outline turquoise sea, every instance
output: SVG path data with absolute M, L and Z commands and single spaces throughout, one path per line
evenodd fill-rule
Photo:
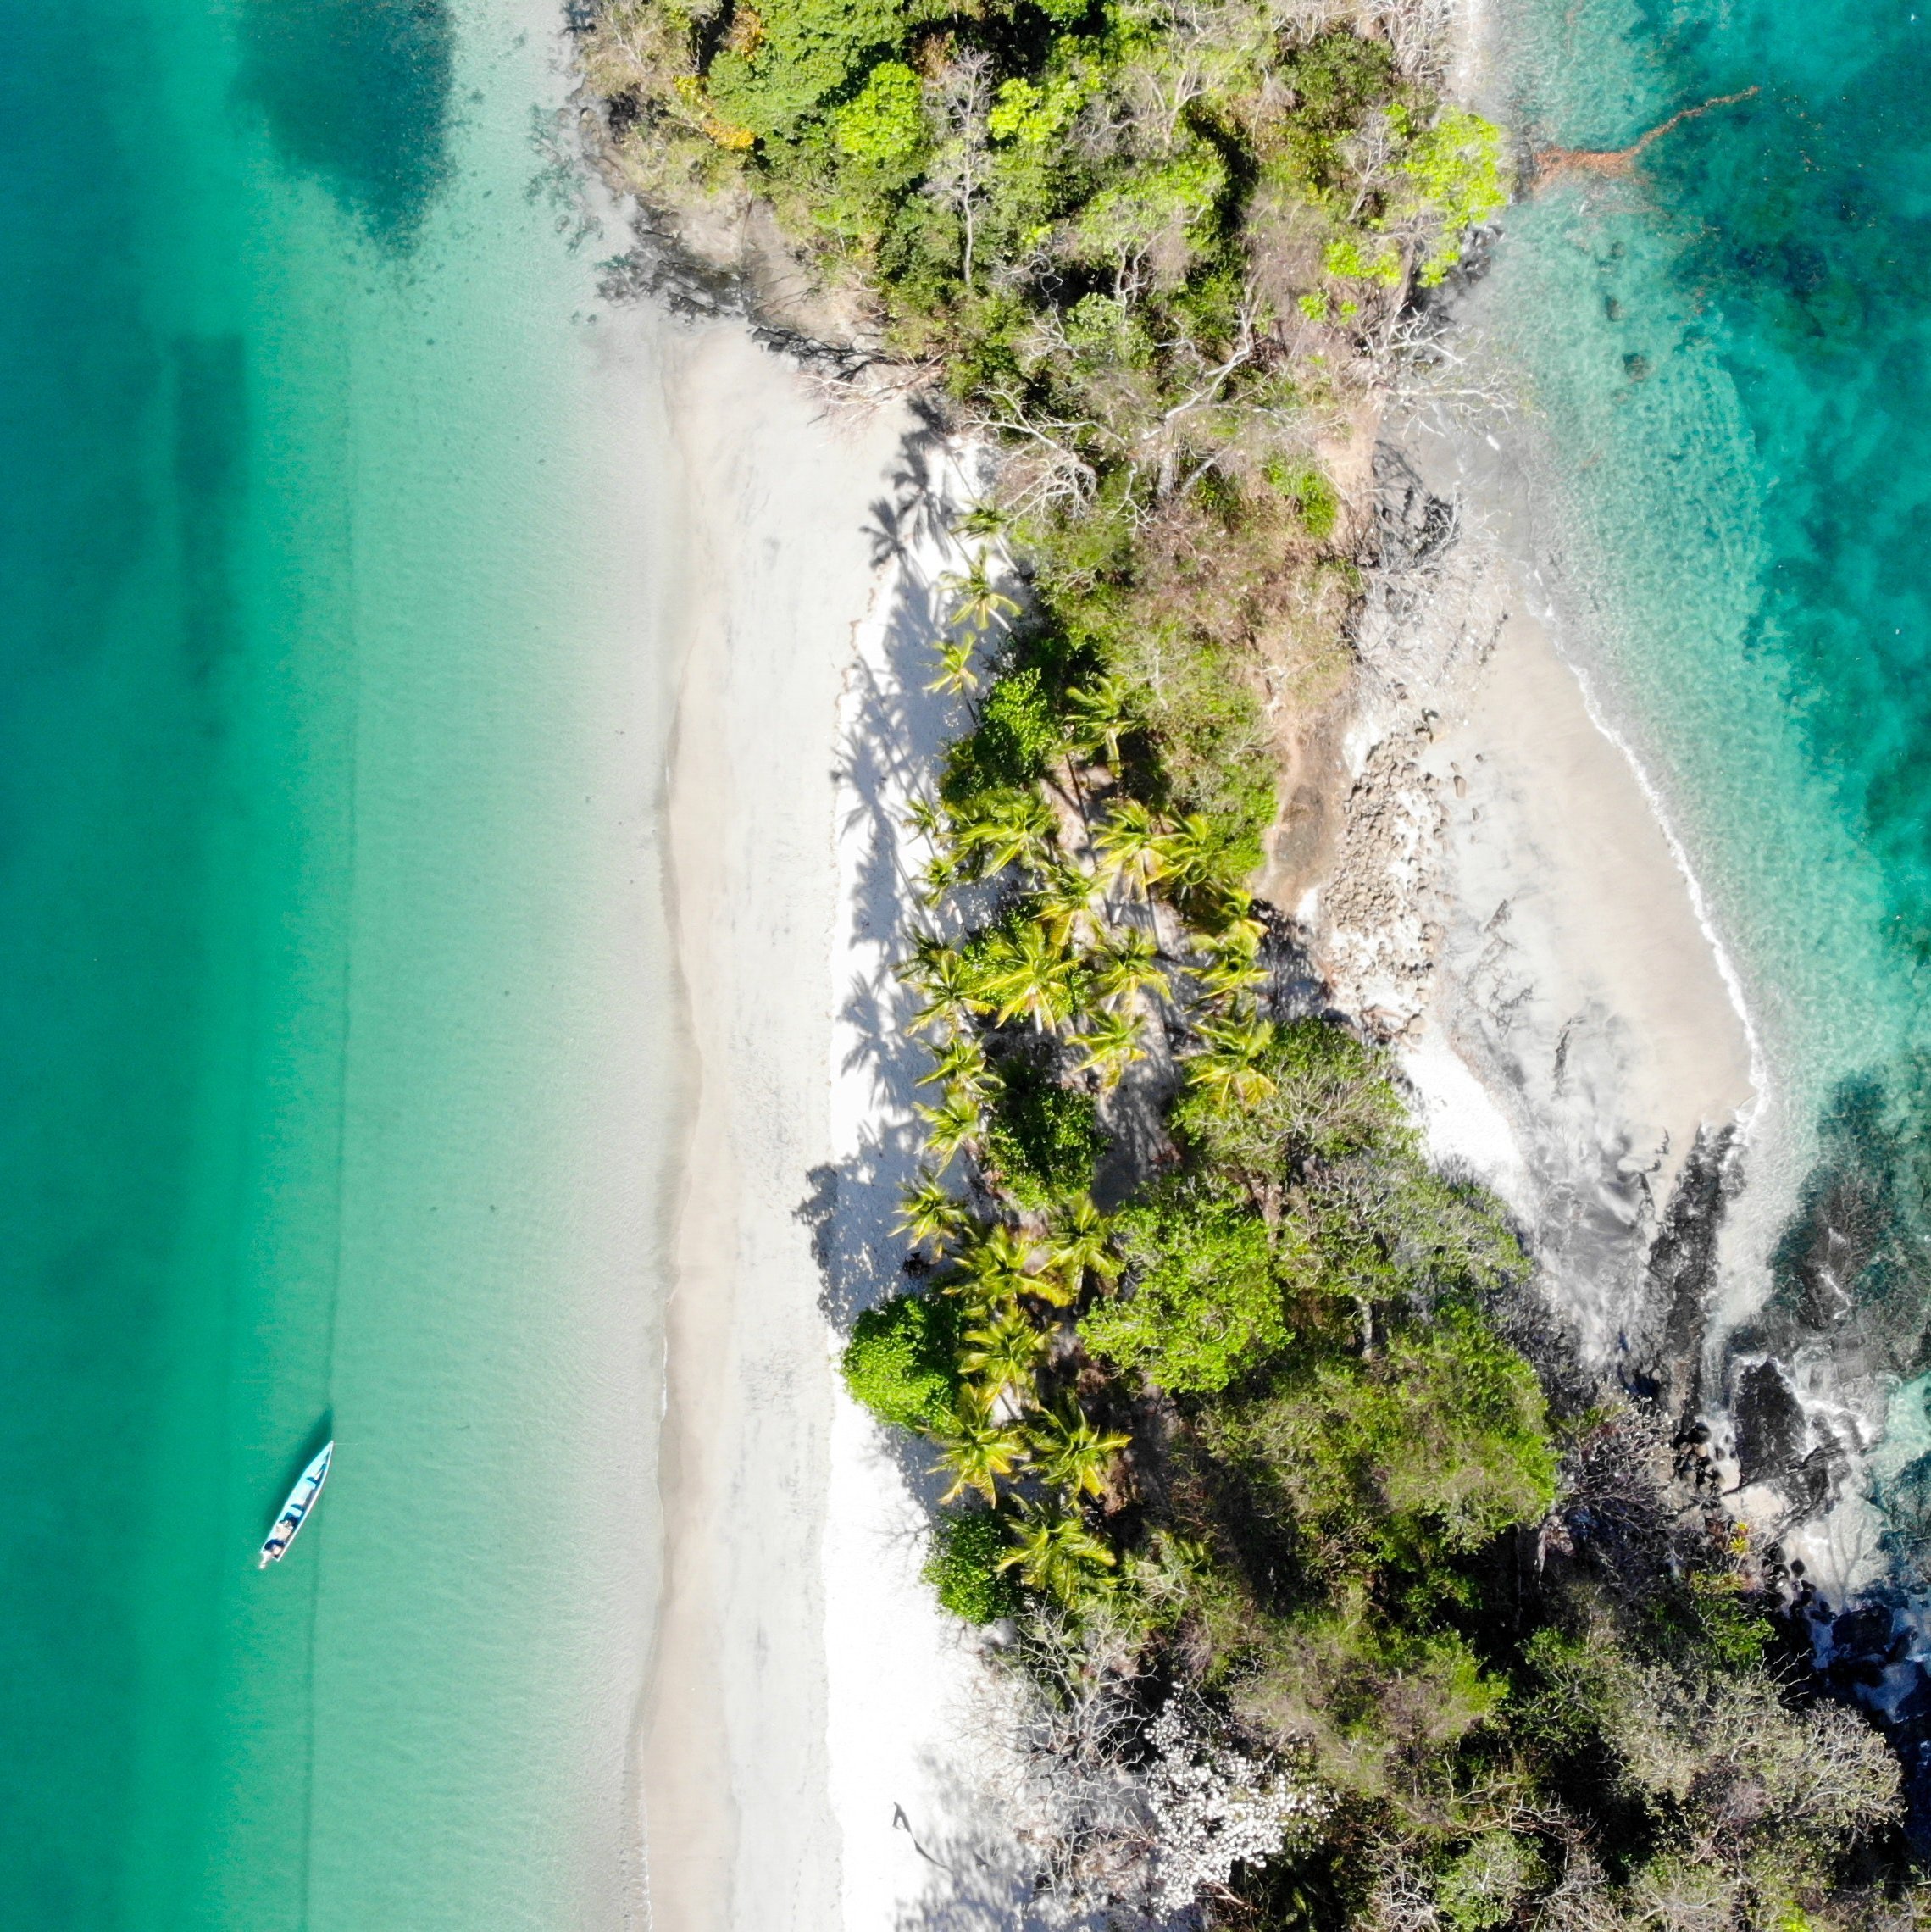
M 498 0 L 10 0 L 0 11 L 0 1924 L 53 1931 L 616 1926 L 635 1874 L 629 1751 L 652 1591 L 657 1306 L 679 1052 L 654 842 L 673 672 L 660 645 L 674 495 L 646 325 L 597 303 L 597 236 L 555 169 L 561 20 Z M 302 1460 L 331 1432 L 340 1442 L 328 1492 L 286 1563 L 258 1574 L 252 1553 Z
M 1501 56 L 1496 101 L 1533 147 L 1620 150 L 1685 109 L 1734 95 L 1656 137 L 1623 176 L 1572 168 L 1514 207 L 1465 311 L 1518 376 L 1528 406 L 1517 434 L 1540 475 L 1524 532 L 1561 635 L 1646 767 L 1704 890 L 1759 1036 L 1770 1087 L 1751 1143 L 1728 1256 L 1730 1314 L 1769 1306 L 1743 1345 L 1847 1363 L 1846 1374 L 1909 1380 L 1925 1368 L 1931 1287 L 1927 992 L 1931 991 L 1931 18 L 1904 0 L 1797 7 L 1773 0 L 1500 0 L 1489 36 Z M 1856 1450 L 1849 1422 L 1832 1424 L 1839 1449 Z

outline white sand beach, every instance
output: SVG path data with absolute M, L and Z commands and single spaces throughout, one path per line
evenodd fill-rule
M 927 1473 L 846 1397 L 835 1371 L 841 1330 L 899 1280 L 895 1200 L 913 1163 L 913 1086 L 925 1060 L 901 1037 L 905 997 L 891 971 L 919 863 L 898 822 L 963 714 L 924 690 L 933 584 L 956 561 L 943 511 L 971 494 L 954 453 L 898 405 L 833 415 L 807 380 L 735 325 L 713 325 L 671 337 L 667 380 L 685 472 L 685 652 L 669 804 L 671 890 L 690 1028 L 691 1139 L 679 1213 L 663 1447 L 665 1584 L 637 1757 L 655 1932 L 1008 1925 L 1023 1890 L 993 1807 L 978 1635 L 942 1614 L 921 1580 Z M 1340 995 L 1396 1031 L 1436 1152 L 1500 1185 L 1569 1277 L 1592 1342 L 1611 1348 L 1646 1245 L 1690 1146 L 1751 1107 L 1751 1046 L 1681 867 L 1630 758 L 1598 727 L 1576 678 L 1492 555 L 1479 585 L 1464 581 L 1457 644 L 1406 686 L 1370 671 L 1350 753 L 1358 776 L 1337 885 L 1312 906 Z
M 924 586 L 946 564 L 916 458 L 904 410 L 830 418 L 807 381 L 736 327 L 715 325 L 673 339 L 668 382 L 685 467 L 688 641 L 671 784 L 671 888 L 691 1026 L 691 1135 L 678 1224 L 663 1455 L 666 1585 L 638 1748 L 652 1926 L 659 1932 L 919 1924 L 920 1901 L 963 1829 L 947 1756 L 972 1652 L 919 1580 L 922 1513 L 879 1429 L 847 1399 L 835 1377 L 836 1324 L 893 1284 L 899 1253 L 890 1241 L 915 1069 L 899 1064 L 887 949 L 902 908 L 891 845 L 876 835 L 956 719 L 898 673 L 924 622 Z
M 1395 620 L 1371 646 L 1351 749 L 1355 779 L 1336 879 L 1314 910 L 1321 955 L 1341 1003 L 1397 1037 L 1435 1152 L 1495 1185 L 1521 1215 L 1587 1349 L 1605 1361 L 1630 1337 L 1647 1249 L 1698 1141 L 1748 1127 L 1765 1077 L 1737 989 L 1684 859 L 1637 762 L 1595 709 L 1579 670 L 1561 654 L 1521 565 L 1485 521 L 1484 479 L 1456 470 L 1436 445 L 1428 481 L 1464 502 L 1464 533 L 1407 620 Z

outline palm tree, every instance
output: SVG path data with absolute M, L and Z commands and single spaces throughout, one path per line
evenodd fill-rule
M 1072 1496 L 1102 1494 L 1113 1457 L 1131 1441 L 1126 1433 L 1104 1431 L 1096 1427 L 1076 1405 L 1069 1403 L 1048 1413 L 1027 1430 L 1027 1440 L 1040 1474 L 1050 1484 Z
M 958 519 L 953 528 L 960 534 L 991 539 L 998 537 L 1008 528 L 1013 519 L 1009 513 L 993 503 L 981 502 Z
M 1141 897 L 1163 875 L 1167 835 L 1146 806 L 1130 799 L 1115 806 L 1094 840 L 1100 854 L 1099 874 L 1108 884 L 1118 883 L 1130 894 Z
M 1097 1074 L 1102 1089 L 1109 1091 L 1118 1085 L 1128 1067 L 1146 1056 L 1140 1037 L 1140 1021 L 1133 1013 L 1102 1013 L 1089 1019 L 1085 1030 L 1073 1041 L 1081 1055 L 1075 1070 Z
M 960 1357 L 960 1366 L 968 1374 L 981 1379 L 996 1396 L 1010 1390 L 1024 1396 L 1033 1389 L 1037 1371 L 1046 1352 L 1047 1338 L 1016 1305 L 1009 1305 L 968 1331 L 964 1338 L 968 1346 Z
M 1196 975 L 1201 990 L 1212 1000 L 1237 1000 L 1268 980 L 1269 974 L 1251 958 L 1239 952 L 1216 951 L 1209 954 L 1210 963 L 1199 970 Z
M 980 675 L 974 661 L 979 641 L 973 636 L 944 638 L 936 644 L 939 673 L 926 685 L 927 692 L 958 695 L 976 690 Z
M 1217 898 L 1234 901 L 1244 913 L 1248 902 L 1237 880 L 1233 851 L 1224 833 L 1201 814 L 1187 814 L 1157 839 L 1157 875 L 1171 884 L 1176 898 L 1196 912 L 1211 908 L 1211 902 Z
M 989 552 L 981 549 L 964 572 L 948 574 L 939 580 L 938 588 L 946 595 L 950 607 L 946 620 L 949 628 L 969 625 L 973 631 L 981 636 L 995 622 L 1003 628 L 1019 613 L 1018 602 L 995 588 L 989 572 Z
M 1028 1584 L 1069 1604 L 1117 1561 L 1112 1548 L 1089 1531 L 1076 1512 L 1027 1507 L 1015 1548 L 1000 1560 L 1001 1569 L 1018 1568 Z
M 909 829 L 937 847 L 941 847 L 950 837 L 949 819 L 942 804 L 929 797 L 922 795 L 913 798 L 906 808 L 905 823 Z
M 1043 1031 L 1054 1031 L 1081 1009 L 1085 992 L 1083 962 L 1056 944 L 1042 926 L 1028 922 L 1013 933 L 998 933 L 986 948 L 983 992 L 990 1001 L 998 1024 L 1007 1024 L 1023 1013 Z
M 963 1032 L 956 1035 L 936 1055 L 935 1068 L 916 1083 L 922 1085 L 942 1082 L 948 1091 L 957 1091 L 982 1100 L 990 1090 L 992 1077 L 982 1043 L 974 1035 Z
M 899 967 L 900 976 L 925 995 L 925 1003 L 908 1024 L 914 1033 L 937 1026 L 961 1027 L 978 1008 L 978 970 L 959 951 L 927 934 L 914 940 L 912 957 Z
M 1244 1024 L 1232 1023 L 1202 1030 L 1208 1047 L 1188 1058 L 1185 1071 L 1194 1086 L 1218 1097 L 1224 1105 L 1230 1102 L 1244 1106 L 1253 1106 L 1275 1091 L 1275 1083 L 1262 1064 L 1274 1040 L 1274 1029 L 1270 1022 L 1257 1020 Z
M 1076 688 L 1067 693 L 1073 744 L 1089 756 L 1103 750 L 1108 767 L 1118 767 L 1122 739 L 1141 724 L 1143 691 L 1129 680 L 1114 674 L 1106 674 L 1088 687 Z
M 969 1388 L 962 1390 L 949 1427 L 936 1438 L 941 1452 L 936 1468 L 948 1471 L 955 1480 L 941 1501 L 950 1504 L 969 1490 L 976 1491 L 996 1503 L 998 1482 L 1012 1475 L 1028 1458 L 1026 1436 L 1013 1424 L 996 1419 L 993 1403 Z
M 1018 1296 L 1036 1291 L 1036 1279 L 1029 1270 L 1035 1243 L 1029 1236 L 1006 1224 L 996 1223 L 984 1229 L 978 1239 L 956 1257 L 962 1281 L 968 1286 L 970 1299 L 988 1308 L 1002 1303 L 1016 1305 Z
M 901 1195 L 900 1218 L 894 1231 L 910 1235 L 916 1243 L 930 1245 L 941 1250 L 967 1234 L 975 1224 L 967 1207 L 944 1187 L 931 1169 L 919 1168 L 912 1185 Z
M 916 1110 L 927 1124 L 927 1142 L 942 1169 L 961 1149 L 978 1141 L 983 1127 L 983 1107 L 978 1099 L 956 1087 L 947 1091 L 941 1106 L 934 1108 L 920 1105 Z
M 1111 945 L 1094 956 L 1092 963 L 1095 988 L 1099 998 L 1111 1008 L 1131 1010 L 1144 992 L 1164 998 L 1170 994 L 1170 983 L 1153 935 L 1140 929 L 1131 929 L 1120 935 Z
M 979 812 L 958 825 L 956 836 L 960 847 L 970 854 L 981 874 L 996 873 L 1012 864 L 1041 865 L 1049 857 L 1057 825 L 1051 807 L 1034 791 L 1013 790 L 997 792 L 985 798 Z
M 1091 936 L 1094 923 L 1093 908 L 1097 881 L 1075 866 L 1059 864 L 1050 868 L 1031 904 L 1032 915 L 1047 931 L 1057 946 L 1070 948 Z
M 1109 1282 L 1118 1279 L 1124 1264 L 1111 1245 L 1107 1222 L 1089 1195 L 1082 1195 L 1061 1205 L 1052 1221 L 1046 1265 L 1071 1283 L 1076 1291 L 1086 1273 L 1090 1272 Z

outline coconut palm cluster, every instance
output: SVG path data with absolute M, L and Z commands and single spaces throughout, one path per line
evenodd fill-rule
M 914 935 L 901 973 L 920 1002 L 910 1024 L 930 1047 L 932 1098 L 919 1107 L 928 1161 L 903 1198 L 901 1229 L 916 1245 L 918 1272 L 959 1311 L 957 1392 L 929 1429 L 950 1482 L 946 1503 L 976 1498 L 1008 1523 L 1012 1547 L 1002 1562 L 1033 1589 L 1071 1604 L 1118 1564 L 1103 1520 L 1130 1486 L 1119 1463 L 1132 1438 L 1103 1413 L 1105 1391 L 1078 1337 L 1080 1311 L 1118 1290 L 1124 1263 L 1085 1176 L 1063 1176 L 1000 1126 L 1000 1104 L 1022 1075 L 1096 1113 L 1139 1069 L 1141 1110 L 1181 1086 L 1240 1105 L 1269 1088 L 1264 1064 L 1275 1029 L 1262 1011 L 1266 928 L 1240 877 L 1240 856 L 1225 831 L 1199 813 L 1163 813 L 1129 789 L 1126 750 L 1143 725 L 1139 691 L 1124 678 L 1101 675 L 1063 685 L 1053 706 L 1056 736 L 1034 783 L 998 782 L 915 802 L 909 827 L 929 848 L 922 885 L 933 923 Z M 971 697 L 986 683 L 987 633 L 1004 631 L 1020 613 L 981 549 L 945 586 L 951 606 L 931 688 Z M 1008 660 L 994 682 L 1025 675 Z

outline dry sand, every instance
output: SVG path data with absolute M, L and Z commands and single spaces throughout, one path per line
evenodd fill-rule
M 1022 1885 L 987 1792 L 997 1780 L 969 1716 L 984 1671 L 974 1635 L 941 1613 L 918 1578 L 929 1484 L 918 1460 L 849 1402 L 834 1372 L 839 1330 L 900 1280 L 892 1213 L 913 1158 L 913 1084 L 926 1062 L 902 1037 L 905 996 L 891 971 L 921 858 L 897 823 L 962 717 L 924 689 L 934 581 L 959 561 L 943 535 L 945 506 L 970 494 L 955 460 L 896 409 L 833 423 L 806 382 L 735 327 L 717 325 L 672 340 L 668 375 L 688 508 L 686 647 L 669 818 L 673 903 L 690 1023 L 691 1141 L 678 1226 L 662 1452 L 666 1579 L 637 1752 L 655 1932 L 1010 1925 Z M 1449 641 L 1385 633 L 1349 753 L 1357 778 L 1339 880 L 1313 904 L 1339 997 L 1397 1035 L 1435 1149 L 1495 1181 L 1530 1222 L 1598 1347 L 1612 1349 L 1661 1205 L 1697 1131 L 1733 1122 L 1753 1099 L 1750 1043 L 1684 873 L 1631 759 L 1606 735 L 1496 551 L 1442 597 Z
M 1762 1078 L 1745 1013 L 1691 876 L 1636 761 L 1595 712 L 1582 680 L 1536 614 L 1528 583 L 1501 544 L 1476 525 L 1370 644 L 1340 874 L 1312 913 L 1339 1002 L 1398 1038 L 1434 1150 L 1495 1185 L 1531 1229 L 1544 1267 L 1594 1357 L 1606 1362 L 1633 1339 L 1648 1246 L 1697 1137 L 1748 1124 Z
M 947 478 L 929 476 L 903 409 L 832 421 L 807 382 L 735 327 L 718 325 L 673 341 L 668 378 L 688 504 L 686 643 L 669 808 L 673 909 L 690 1019 L 692 1127 L 677 1227 L 662 1457 L 666 1578 L 638 1755 L 654 1932 L 810 1932 L 925 1923 L 924 1902 L 968 1829 L 956 1742 L 976 1653 L 918 1580 L 924 1512 L 881 1430 L 852 1404 L 835 1375 L 840 1326 L 895 1283 L 902 1247 L 888 1235 L 909 1145 L 912 1066 L 892 1015 L 900 991 L 886 958 L 904 911 L 891 815 L 957 719 L 922 691 L 924 625 L 931 580 L 951 564 L 933 513 Z

